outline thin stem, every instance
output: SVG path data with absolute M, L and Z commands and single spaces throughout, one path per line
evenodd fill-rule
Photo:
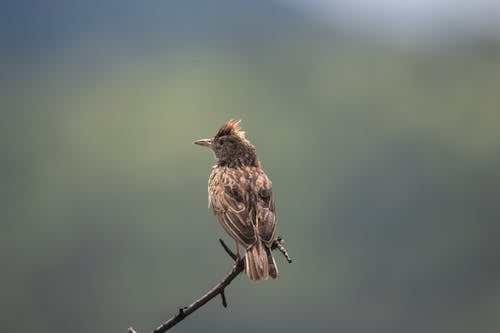
M 205 294 L 188 306 L 179 309 L 178 313 L 156 328 L 150 333 L 163 333 L 171 328 L 208 302 L 217 295 L 221 296 L 223 306 L 227 308 L 227 301 L 224 293 L 225 289 L 240 273 L 244 271 L 245 264 L 245 258 L 238 259 L 235 253 L 220 239 L 219 240 L 222 246 L 228 254 L 235 262 L 233 267 L 229 274 L 220 282 L 211 289 Z M 278 237 L 273 243 L 271 249 L 279 249 L 290 264 L 291 261 L 290 257 L 284 247 L 282 238 Z M 137 333 L 137 331 L 132 327 L 128 327 L 128 333 Z

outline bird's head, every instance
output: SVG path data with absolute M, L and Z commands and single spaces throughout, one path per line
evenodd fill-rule
M 245 137 L 245 132 L 241 130 L 240 124 L 241 120 L 234 120 L 230 119 L 224 123 L 213 138 L 194 141 L 195 144 L 212 149 L 218 161 L 218 164 L 222 166 L 236 167 L 249 166 L 260 166 L 260 164 L 253 146 Z

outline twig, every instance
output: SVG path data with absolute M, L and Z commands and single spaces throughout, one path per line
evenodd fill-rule
M 222 239 L 219 239 L 219 241 L 224 249 L 233 260 L 236 260 L 237 258 L 236 253 L 235 255 L 233 251 L 232 253 L 232 251 L 225 243 Z
M 272 250 L 278 248 L 281 253 L 282 253 L 288 262 L 288 263 L 292 263 L 292 260 L 283 244 L 284 244 L 284 240 L 280 237 L 278 236 L 274 241 L 271 247 Z
M 235 262 L 231 272 L 219 283 L 201 297 L 188 306 L 179 309 L 178 313 L 152 331 L 151 333 L 163 333 L 171 328 L 216 296 L 220 294 L 222 301 L 222 305 L 227 308 L 227 301 L 224 293 L 225 289 L 240 273 L 244 271 L 245 263 L 244 258 L 238 259 L 236 255 L 220 238 L 219 240 L 222 246 L 228 254 Z M 291 259 L 283 245 L 283 241 L 281 237 L 278 237 L 273 243 L 271 247 L 272 250 L 278 248 L 290 264 Z M 132 327 L 128 327 L 128 333 L 137 333 L 137 331 Z

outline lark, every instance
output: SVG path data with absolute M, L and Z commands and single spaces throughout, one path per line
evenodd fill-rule
M 194 144 L 210 148 L 218 160 L 209 177 L 208 186 L 209 204 L 212 208 L 218 222 L 226 232 L 236 242 L 237 256 L 240 260 L 239 247 L 243 247 L 245 251 L 245 272 L 252 281 L 266 280 L 270 277 L 275 279 L 279 273 L 270 247 L 275 239 L 276 225 L 275 204 L 272 191 L 272 183 L 263 170 L 255 149 L 251 142 L 245 137 L 245 133 L 240 128 L 240 121 L 231 119 L 223 124 L 213 138 L 197 140 Z

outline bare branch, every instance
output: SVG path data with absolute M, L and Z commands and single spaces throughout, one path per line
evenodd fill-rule
M 284 244 L 284 240 L 280 237 L 277 237 L 274 241 L 271 247 L 272 250 L 278 248 L 279 250 L 284 256 L 288 262 L 289 263 L 293 262 L 292 261 L 292 260 L 283 244 Z
M 221 296 L 223 306 L 227 308 L 227 301 L 224 293 L 225 289 L 240 273 L 244 271 L 245 263 L 244 258 L 238 260 L 236 255 L 220 238 L 219 241 L 224 249 L 233 260 L 236 260 L 232 269 L 226 277 L 204 295 L 188 306 L 179 309 L 178 313 L 152 331 L 151 333 L 164 333 L 202 306 L 208 302 L 217 295 Z M 283 245 L 283 241 L 279 236 L 273 243 L 271 249 L 275 249 L 278 248 L 284 255 L 288 262 L 292 262 L 286 250 Z M 137 331 L 132 327 L 128 327 L 128 333 L 137 333 Z
M 222 303 L 223 307 L 227 307 L 227 301 L 225 295 L 225 290 L 223 289 L 220 294 L 221 295 Z
M 225 243 L 222 239 L 219 239 L 219 241 L 224 249 L 233 260 L 236 260 L 237 258 L 236 253 L 235 255 L 233 251 L 232 253 L 232 251 Z

